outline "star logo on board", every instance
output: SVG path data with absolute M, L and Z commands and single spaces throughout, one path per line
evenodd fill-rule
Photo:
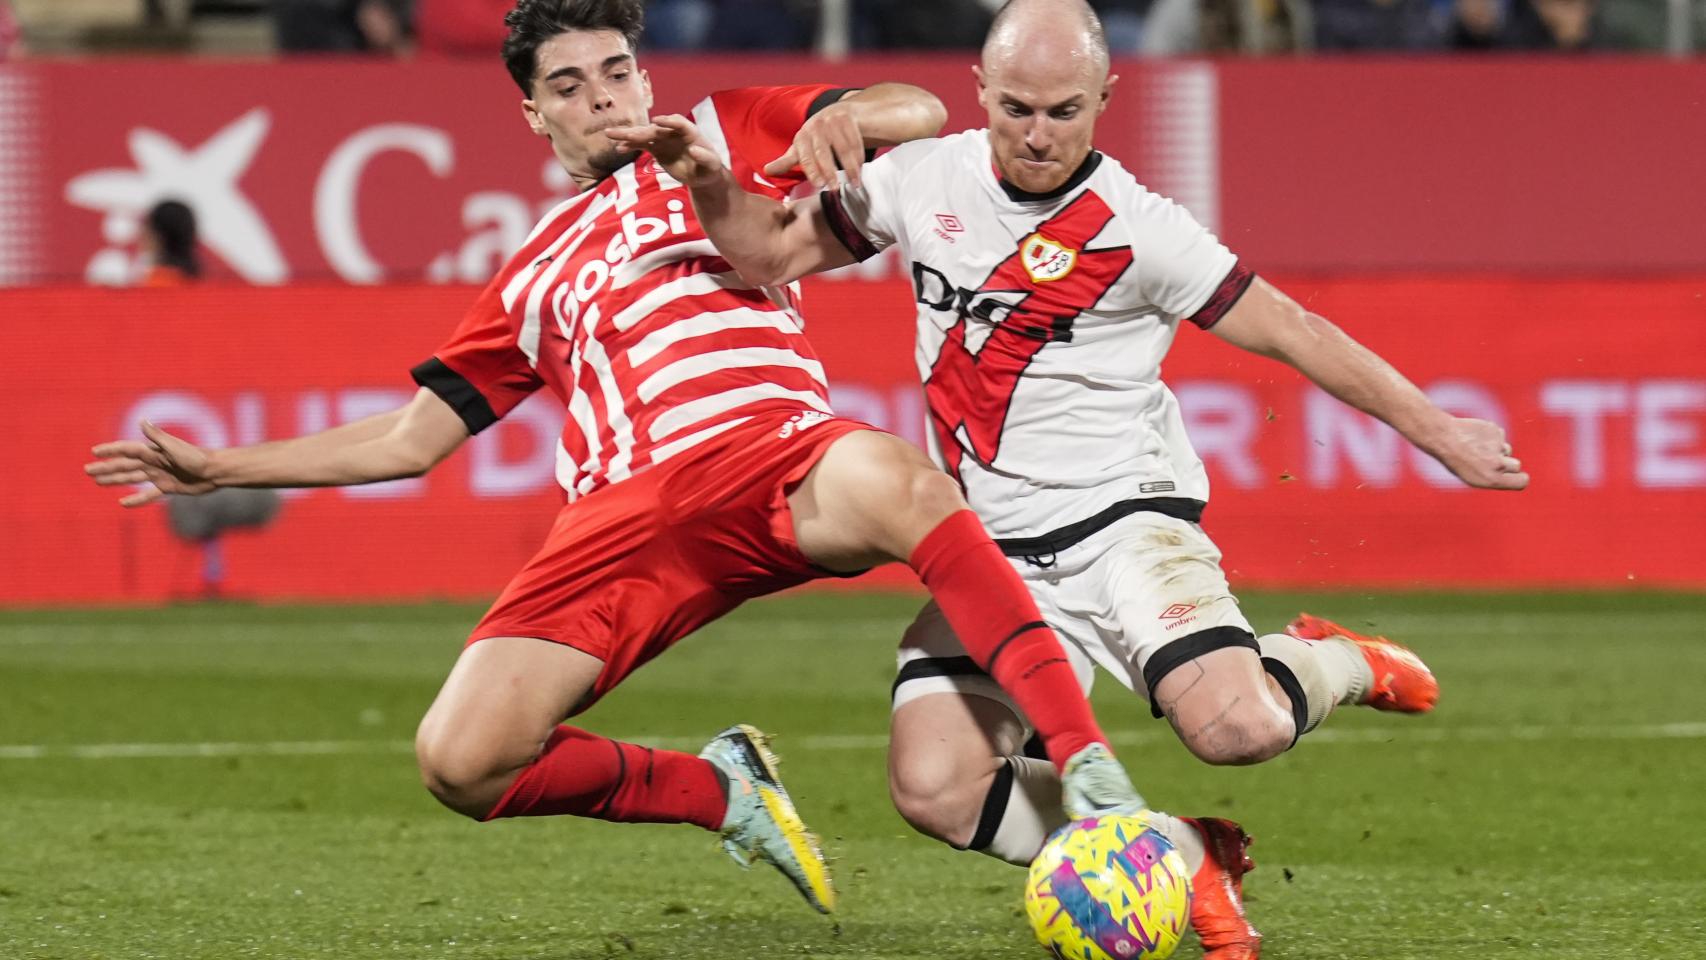
M 91 282 L 122 282 L 128 278 L 128 245 L 132 244 L 149 209 L 162 200 L 175 199 L 185 203 L 196 213 L 199 239 L 247 282 L 276 284 L 288 279 L 288 266 L 264 218 L 238 186 L 270 128 L 270 113 L 264 108 L 252 109 L 195 147 L 187 148 L 163 132 L 143 126 L 131 129 L 127 144 L 134 169 L 108 168 L 85 172 L 66 183 L 65 198 L 69 203 L 105 214 L 101 230 L 107 246 L 92 258 L 86 271 Z

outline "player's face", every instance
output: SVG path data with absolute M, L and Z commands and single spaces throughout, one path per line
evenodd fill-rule
M 609 139 L 603 131 L 613 126 L 646 123 L 653 100 L 648 76 L 637 67 L 633 53 L 622 33 L 612 30 L 570 30 L 557 35 L 538 48 L 531 98 L 523 101 L 524 116 L 535 133 L 550 138 L 555 155 L 569 173 L 580 180 L 598 180 L 632 161 L 638 152 Z
M 1046 193 L 1062 185 L 1091 152 L 1096 119 L 1106 107 L 1114 76 L 1106 75 L 1092 65 L 1037 58 L 1028 63 L 1022 55 L 988 68 L 977 68 L 980 100 L 987 110 L 994 161 L 1004 180 L 1027 192 Z

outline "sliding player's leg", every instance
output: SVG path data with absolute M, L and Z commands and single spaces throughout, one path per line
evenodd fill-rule
M 815 908 L 828 913 L 835 903 L 824 860 L 776 775 L 775 760 L 757 731 L 741 724 L 716 736 L 699 756 L 611 740 L 561 721 L 589 696 L 605 662 L 572 647 L 531 637 L 488 637 L 467 647 L 420 726 L 416 750 L 427 788 L 450 808 L 480 821 L 523 816 L 573 815 L 619 822 L 691 823 L 722 835 L 726 849 L 744 866 L 761 859 L 781 869 Z
M 815 908 L 827 912 L 835 903 L 824 858 L 795 811 L 761 735 L 747 726 L 730 727 L 711 741 L 699 756 L 611 740 L 562 721 L 594 703 L 638 667 L 699 627 L 731 610 L 745 598 L 722 582 L 732 565 L 725 544 L 730 508 L 714 502 L 697 514 L 682 517 L 669 470 L 653 470 L 564 507 L 544 546 L 515 577 L 482 621 L 420 726 L 417 749 L 424 781 L 447 806 L 475 819 L 569 814 L 613 821 L 691 823 L 722 835 L 731 855 L 744 865 L 759 859 L 779 867 Z
M 874 431 L 858 431 L 841 437 L 828 447 L 787 499 L 799 548 L 812 561 L 831 570 L 852 571 L 897 559 L 908 563 L 918 574 L 980 668 L 990 674 L 1027 712 L 1057 769 L 1082 752 L 1097 768 L 1110 753 L 1055 634 L 1043 620 L 1021 580 L 966 505 L 956 482 L 935 468 L 921 451 L 897 438 Z

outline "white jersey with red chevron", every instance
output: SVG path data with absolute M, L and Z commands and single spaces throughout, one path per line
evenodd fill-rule
M 1047 194 L 1026 194 L 996 174 L 986 130 L 901 145 L 865 167 L 861 187 L 823 196 L 828 223 L 859 259 L 898 243 L 910 272 L 917 305 L 917 362 L 928 400 L 930 451 L 942 467 L 959 478 L 974 509 L 997 539 L 1036 537 L 1096 515 L 1122 501 L 1155 497 L 1207 501 L 1207 476 L 1186 435 L 1176 399 L 1160 379 L 1161 363 L 1183 319 L 1208 328 L 1241 296 L 1252 276 L 1220 242 L 1179 206 L 1144 189 L 1117 161 L 1094 151 L 1061 187 Z
M 485 428 L 535 390 L 547 386 L 565 405 L 567 416 L 558 457 L 558 478 L 572 500 L 692 448 L 762 412 L 787 408 L 826 416 L 830 410 L 823 368 L 805 339 L 795 291 L 784 288 L 755 288 L 741 280 L 709 243 L 694 216 L 688 192 L 647 155 L 549 212 L 476 303 L 449 342 L 414 370 L 415 379 L 455 407 L 472 433 Z M 784 150 L 813 109 L 847 92 L 822 86 L 724 90 L 701 102 L 694 117 L 734 171 L 746 182 Z M 801 184 L 799 177 L 772 178 L 764 189 L 780 197 Z

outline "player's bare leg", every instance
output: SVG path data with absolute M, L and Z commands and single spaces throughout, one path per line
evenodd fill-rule
M 829 913 L 836 901 L 823 854 L 803 824 L 775 773 L 776 762 L 757 730 L 737 725 L 716 736 L 699 756 L 617 742 L 562 723 L 583 705 L 605 665 L 601 660 L 571 647 L 531 637 L 492 637 L 466 647 L 418 729 L 416 748 L 424 783 L 444 805 L 476 820 L 545 815 L 576 815 L 623 822 L 690 822 L 722 835 L 727 849 L 743 866 L 762 859 L 781 870 L 815 909 Z
M 1106 742 L 1080 692 L 1075 674 L 1027 589 L 966 504 L 956 482 L 936 468 L 919 449 L 895 437 L 875 431 L 855 431 L 833 441 L 788 498 L 796 541 L 802 553 L 816 564 L 837 571 L 854 571 L 896 560 L 905 562 L 917 572 L 971 655 L 1024 708 L 1057 769 L 1088 747 L 1106 754 Z
M 1296 739 L 1297 731 L 1289 696 L 1267 672 L 1255 651 L 1239 647 L 1215 650 L 1180 665 L 1162 678 L 1153 691 L 1156 707 L 1168 718 L 1184 745 L 1201 760 L 1213 764 L 1250 764 L 1267 760 L 1287 750 Z
M 800 551 L 820 566 L 840 572 L 858 571 L 895 561 L 906 562 L 923 538 L 949 516 L 968 508 L 955 482 L 931 463 L 921 450 L 897 438 L 877 431 L 863 430 L 850 433 L 829 446 L 788 500 Z
M 603 667 L 603 661 L 572 647 L 535 638 L 493 637 L 466 646 L 418 728 L 415 750 L 425 786 L 446 806 L 474 819 L 486 818 L 510 788 L 520 772 L 538 760 L 551 734 L 587 695 Z
M 981 816 L 998 781 L 1013 779 L 1013 762 L 1036 763 L 1054 773 L 1048 763 L 1020 756 L 1026 734 L 1023 724 L 1006 704 L 984 697 L 939 693 L 925 695 L 900 705 L 891 717 L 891 736 L 888 762 L 890 794 L 897 811 L 918 831 L 961 849 L 1005 848 L 993 834 L 1004 818 Z M 1036 851 L 1035 839 L 1066 823 L 1059 801 L 1058 776 L 1039 804 L 1026 805 L 1039 811 L 1036 824 L 1008 825 L 1008 831 L 1022 834 L 1012 854 L 1027 862 Z

